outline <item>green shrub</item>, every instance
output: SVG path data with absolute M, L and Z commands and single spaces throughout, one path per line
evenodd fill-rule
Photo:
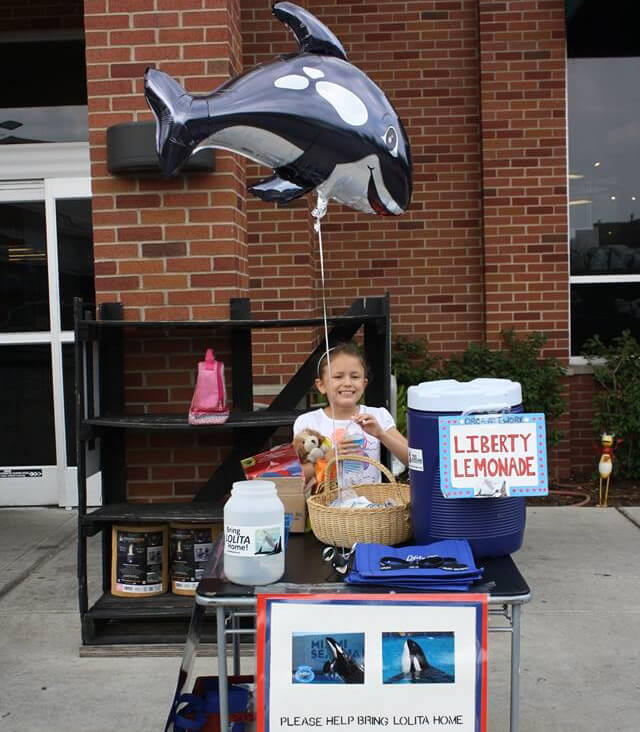
M 614 338 L 610 345 L 605 345 L 598 336 L 590 339 L 583 345 L 583 354 L 593 368 L 593 378 L 599 389 L 594 398 L 596 413 L 593 424 L 598 433 L 607 432 L 622 440 L 617 449 L 614 464 L 623 476 L 635 479 L 640 478 L 640 454 L 638 450 L 640 443 L 640 344 L 628 331 L 624 331 L 621 336 Z
M 406 424 L 406 417 L 400 414 L 400 388 L 435 379 L 456 379 L 460 381 L 467 381 L 477 378 L 504 378 L 519 382 L 522 388 L 524 408 L 526 412 L 543 412 L 547 417 L 547 437 L 550 445 L 557 444 L 563 435 L 552 424 L 567 409 L 562 393 L 562 378 L 566 371 L 557 359 L 550 357 L 542 358 L 541 351 L 547 339 L 542 333 L 532 333 L 523 338 L 518 338 L 512 330 L 503 331 L 503 348 L 494 351 L 485 344 L 470 344 L 462 354 L 438 360 L 428 355 L 425 341 L 411 342 L 404 337 L 396 355 L 397 340 L 394 349 L 392 368 L 398 381 L 398 424 Z M 406 409 L 406 393 L 403 401 Z
M 392 350 L 392 371 L 396 376 L 398 385 L 409 386 L 438 378 L 437 359 L 428 354 L 426 340 L 411 340 L 404 336 L 399 336 L 394 342 Z

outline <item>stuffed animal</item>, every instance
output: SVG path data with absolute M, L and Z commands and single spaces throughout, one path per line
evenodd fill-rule
M 323 459 L 331 446 L 329 440 L 316 430 L 310 429 L 304 429 L 294 437 L 293 444 L 302 463 L 309 462 L 315 464 L 319 459 Z

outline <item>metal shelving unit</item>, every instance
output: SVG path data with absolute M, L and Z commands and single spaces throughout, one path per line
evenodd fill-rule
M 209 523 L 222 519 L 222 500 L 234 480 L 243 479 L 239 459 L 259 452 L 278 427 L 291 426 L 300 412 L 296 408 L 314 382 L 317 360 L 325 346 L 318 346 L 267 409 L 253 410 L 252 331 L 256 329 L 278 329 L 321 326 L 322 318 L 252 320 L 248 298 L 231 299 L 229 321 L 129 321 L 123 318 L 122 306 L 118 303 L 100 305 L 98 319 L 77 300 L 74 305 L 75 323 L 76 411 L 78 483 L 78 586 L 83 643 L 87 645 L 158 643 L 179 643 L 184 642 L 193 604 L 192 598 L 168 594 L 152 598 L 121 598 L 110 595 L 111 555 L 111 526 L 115 523 L 162 523 L 176 521 Z M 232 413 L 223 425 L 189 426 L 186 414 L 128 414 L 124 399 L 124 340 L 159 330 L 175 333 L 191 333 L 195 330 L 224 332 L 231 342 Z M 176 432 L 207 431 L 231 434 L 234 448 L 189 503 L 136 503 L 127 501 L 125 470 L 125 434 L 131 430 Z M 365 355 L 376 376 L 366 391 L 367 404 L 389 407 L 391 346 L 388 296 L 355 300 L 345 315 L 329 317 L 331 342 L 350 339 L 362 328 Z M 100 439 L 100 468 L 102 476 L 103 507 L 87 511 L 87 482 L 86 445 Z M 102 595 L 90 607 L 87 582 L 87 538 L 102 534 Z

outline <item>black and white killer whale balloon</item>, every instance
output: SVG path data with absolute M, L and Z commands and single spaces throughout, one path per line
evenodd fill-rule
M 298 53 L 285 55 L 233 78 L 208 95 L 190 95 L 171 77 L 156 69 L 147 69 L 145 76 L 145 96 L 156 119 L 156 145 L 163 173 L 168 176 L 175 174 L 194 151 L 208 146 L 233 151 L 274 169 L 274 176 L 250 186 L 249 191 L 263 200 L 285 204 L 315 189 L 320 201 L 332 199 L 360 211 L 382 215 L 401 214 L 408 208 L 412 192 L 412 167 L 409 143 L 401 122 L 385 94 L 360 70 L 348 62 L 345 50 L 334 34 L 310 12 L 290 2 L 278 2 L 273 7 L 273 14 L 294 32 L 299 45 Z

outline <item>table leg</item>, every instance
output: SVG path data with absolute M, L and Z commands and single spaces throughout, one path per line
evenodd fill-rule
M 510 701 L 510 732 L 518 732 L 519 726 L 520 698 L 520 625 L 521 605 L 513 603 L 512 608 L 511 660 L 511 678 Z
M 205 606 L 194 603 L 190 624 L 186 640 L 175 693 L 171 708 L 165 727 L 165 732 L 169 732 L 173 730 L 175 717 L 178 707 L 181 703 L 180 698 L 183 693 L 188 690 L 187 687 L 199 644 L 205 612 Z
M 240 626 L 239 618 L 237 613 L 232 613 L 232 628 L 234 632 L 232 639 L 233 661 L 233 665 L 232 667 L 234 676 L 240 675 L 241 671 L 240 666 L 240 636 L 239 632 Z
M 217 637 L 218 671 L 219 695 L 220 723 L 220 731 L 225 732 L 228 730 L 229 717 L 228 698 L 227 650 L 226 643 L 225 613 L 223 606 L 216 606 L 216 613 Z

